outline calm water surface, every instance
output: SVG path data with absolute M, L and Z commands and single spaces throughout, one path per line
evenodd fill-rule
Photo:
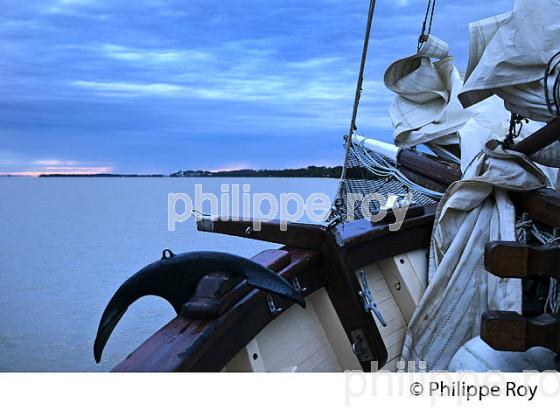
M 101 313 L 109 299 L 121 283 L 142 267 L 158 259 L 163 249 L 169 248 L 177 253 L 196 250 L 221 250 L 249 257 L 262 250 L 276 245 L 213 234 L 197 232 L 193 220 L 178 225 L 175 233 L 167 230 L 167 195 L 171 192 L 194 193 L 194 183 L 203 183 L 204 191 L 219 193 L 222 183 L 251 183 L 251 192 L 297 192 L 305 197 L 314 192 L 321 192 L 333 197 L 338 181 L 326 179 L 240 179 L 140 178 L 136 179 L 88 178 L 0 178 L 0 371 L 98 371 L 109 370 L 149 336 L 174 317 L 174 311 L 163 300 L 153 297 L 144 298 L 127 311 L 105 349 L 102 363 L 98 365 L 93 361 L 92 346 Z

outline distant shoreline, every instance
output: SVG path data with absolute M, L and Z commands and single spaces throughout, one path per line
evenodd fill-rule
M 295 178 L 299 177 L 312 178 L 339 178 L 342 172 L 342 167 L 310 166 L 306 168 L 271 170 L 266 169 L 262 170 L 247 169 L 224 171 L 210 171 L 194 170 L 180 171 L 170 174 L 170 177 L 290 177 Z
M 61 177 L 78 177 L 76 178 L 85 177 L 101 177 L 106 178 L 104 177 L 111 178 L 162 178 L 168 176 L 161 174 L 149 174 L 145 175 L 139 174 L 41 174 L 38 178 Z
M 342 170 L 341 166 L 334 167 L 312 166 L 305 168 L 274 170 L 258 170 L 248 169 L 224 171 L 211 171 L 197 170 L 177 171 L 169 175 L 157 174 L 113 174 L 109 173 L 97 174 L 41 174 L 38 178 L 51 178 L 55 177 L 72 178 L 100 177 L 103 178 L 167 178 L 165 177 L 178 178 L 225 177 L 245 177 L 268 178 L 272 177 L 303 178 L 339 178 L 341 174 Z M 17 177 L 17 175 L 2 175 L 5 177 Z

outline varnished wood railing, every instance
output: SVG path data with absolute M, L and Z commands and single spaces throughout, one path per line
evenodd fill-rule
M 178 316 L 151 337 L 112 370 L 118 372 L 164 372 L 187 371 L 220 371 L 239 350 L 244 346 L 263 328 L 274 318 L 267 306 L 267 293 L 256 289 L 247 289 L 247 293 L 242 297 L 228 310 L 216 318 L 207 319 Z M 315 251 L 287 248 L 276 251 L 267 251 L 252 258 L 267 267 L 274 268 L 289 255 L 290 262 L 278 271 L 279 275 L 289 280 L 296 277 L 309 294 L 323 285 L 319 271 L 320 254 Z M 274 302 L 277 308 L 288 309 L 294 302 L 282 298 L 274 297 Z

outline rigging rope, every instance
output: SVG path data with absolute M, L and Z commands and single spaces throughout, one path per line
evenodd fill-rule
M 338 194 L 342 193 L 344 181 L 346 177 L 348 160 L 350 151 L 352 144 L 352 138 L 355 130 L 357 129 L 356 122 L 361 96 L 363 88 L 364 74 L 369 46 L 370 37 L 376 0 L 370 0 L 370 3 L 363 45 L 362 55 L 360 68 L 355 95 L 350 128 L 345 140 L 345 158 L 341 176 Z M 428 0 L 425 16 L 422 27 L 422 32 L 419 38 L 418 51 L 431 32 L 435 10 L 436 0 Z
M 436 0 L 428 0 L 428 2 L 425 16 L 422 27 L 422 31 L 419 38 L 418 43 L 418 51 L 419 51 L 429 35 L 431 34 L 431 32 L 436 2 Z
M 557 73 L 552 89 L 552 97 L 550 94 L 548 84 L 549 86 L 549 79 L 553 76 L 555 71 L 559 69 L 560 65 L 560 51 L 551 58 L 549 62 L 545 71 L 544 83 L 545 97 L 547 107 L 552 116 L 560 117 L 560 73 Z
M 342 191 L 344 181 L 346 177 L 348 157 L 352 143 L 352 138 L 353 134 L 356 129 L 356 121 L 361 95 L 364 78 L 364 74 L 369 44 L 370 35 L 371 31 L 376 0 L 370 0 L 370 3 L 366 28 L 359 74 L 356 89 L 353 109 L 350 127 L 348 134 L 346 137 L 345 157 L 339 189 L 339 195 Z
M 362 149 L 360 150 L 356 149 L 354 145 L 351 149 L 356 158 L 359 160 L 363 167 L 375 175 L 383 178 L 391 176 L 395 178 L 404 185 L 416 191 L 435 199 L 440 199 L 443 197 L 443 193 L 431 190 L 413 182 L 409 179 L 400 171 L 380 154 L 372 151 L 370 151 L 363 147 L 364 139 L 358 146 Z
M 391 194 L 397 193 L 416 192 L 415 202 L 422 204 L 433 203 L 435 199 L 441 198 L 442 194 L 419 185 L 410 180 L 388 159 L 353 143 L 353 138 L 358 128 L 356 123 L 363 86 L 365 69 L 376 1 L 370 0 L 369 9 L 363 45 L 360 68 L 357 82 L 350 126 L 348 133 L 345 137 L 345 156 L 336 198 L 328 220 L 334 224 L 339 223 L 345 220 L 343 213 L 348 204 L 344 197 L 348 192 L 369 194 L 373 191 L 390 194 L 387 190 L 391 190 Z M 434 12 L 435 0 L 430 0 L 424 25 L 424 35 L 427 29 L 430 33 Z M 369 172 L 369 176 L 362 172 L 362 178 L 356 178 L 358 169 Z M 353 172 L 352 177 L 348 178 L 349 172 Z
M 516 235 L 521 242 L 527 243 L 530 238 L 527 237 L 529 233 L 540 243 L 545 246 L 552 246 L 560 243 L 560 233 L 555 229 L 552 234 L 541 230 L 530 220 L 521 220 L 516 223 Z M 551 278 L 550 280 L 549 293 L 545 305 L 545 311 L 555 314 L 560 313 L 560 279 Z

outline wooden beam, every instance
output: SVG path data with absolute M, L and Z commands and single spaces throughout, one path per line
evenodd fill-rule
M 481 338 L 494 349 L 502 351 L 513 351 L 522 352 L 536 346 L 546 347 L 560 354 L 560 322 L 557 317 L 549 314 L 544 314 L 535 318 L 527 318 L 515 312 L 493 311 L 483 313 L 481 325 Z
M 282 230 L 283 224 L 279 221 L 275 221 L 259 222 L 252 219 L 245 221 L 241 221 L 205 218 L 197 222 L 197 227 L 199 231 L 210 232 L 276 243 L 299 248 L 319 250 L 326 230 L 324 225 L 298 223 L 285 223 L 286 230 Z M 260 230 L 254 230 L 255 225 L 260 225 Z
M 360 219 L 335 226 L 335 230 L 339 247 L 345 246 L 349 250 L 361 244 L 369 242 L 386 236 L 396 234 L 390 230 L 389 223 L 373 223 L 365 219 Z M 404 231 L 418 226 L 433 225 L 434 217 L 437 206 L 437 203 L 420 207 L 413 212 L 407 213 L 407 217 L 404 219 L 399 231 Z
M 324 275 L 325 285 L 329 298 L 333 306 L 351 344 L 355 346 L 361 345 L 358 349 L 363 352 L 355 351 L 364 371 L 371 371 L 372 362 L 377 362 L 379 369 L 387 362 L 388 353 L 373 316 L 371 312 L 365 310 L 363 303 L 359 295 L 361 288 L 355 272 L 348 263 L 346 249 L 339 247 L 334 233 L 330 232 L 322 247 L 322 258 L 321 269 Z
M 254 220 L 240 221 L 205 218 L 197 222 L 198 231 L 210 232 L 270 242 L 295 247 L 307 249 L 320 250 L 328 231 L 328 226 L 324 224 L 285 223 L 286 230 L 282 230 L 283 224 L 279 221 L 258 222 Z M 350 246 L 357 241 L 367 241 L 371 235 L 378 237 L 381 233 L 385 235 L 390 233 L 389 225 L 395 222 L 395 217 L 392 210 L 388 210 L 384 220 L 374 223 L 365 219 L 360 219 L 337 225 L 336 231 L 345 244 Z M 427 219 L 433 219 L 436 203 L 423 206 L 417 205 L 409 207 L 403 221 L 403 228 L 420 224 L 424 224 Z M 261 226 L 260 231 L 252 228 L 257 224 Z
M 400 172 L 405 175 L 408 179 L 417 184 L 425 188 L 441 193 L 445 192 L 448 186 L 429 177 L 413 171 L 403 165 L 399 164 L 397 167 Z
M 399 165 L 403 166 L 412 171 L 420 174 L 428 178 L 436 181 L 445 186 L 449 186 L 454 182 L 461 179 L 462 174 L 459 165 L 445 161 L 431 155 L 425 154 L 409 149 L 401 149 L 396 160 Z
M 486 244 L 484 260 L 485 269 L 489 272 L 502 278 L 533 278 L 537 276 L 546 276 L 560 278 L 560 246 L 534 246 L 524 245 L 518 242 L 493 241 Z
M 516 144 L 512 149 L 528 156 L 532 155 L 560 139 L 560 119 L 555 119 L 528 137 Z
M 518 213 L 526 212 L 530 214 L 531 218 L 535 221 L 539 222 L 550 227 L 560 227 L 560 192 L 547 188 L 543 188 L 529 192 L 510 192 L 510 195 Z
M 352 247 L 348 247 L 346 253 L 347 257 L 347 261 L 351 268 L 355 270 L 359 268 L 384 259 L 417 249 L 427 248 L 430 244 L 431 236 L 433 225 L 433 215 L 431 215 L 431 222 L 429 218 L 424 219 L 425 223 L 407 227 L 395 232 L 384 231 L 379 233 L 378 237 L 371 237 L 369 241 L 360 243 Z

